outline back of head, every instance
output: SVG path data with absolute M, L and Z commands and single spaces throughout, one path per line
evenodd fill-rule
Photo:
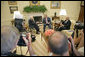
M 20 36 L 18 31 L 15 27 L 7 26 L 2 26 L 1 29 L 1 54 L 3 54 L 7 53 L 11 51 L 16 47 L 19 37 Z
M 68 51 L 68 41 L 67 36 L 60 32 L 55 32 L 55 34 L 54 32 L 48 40 L 48 42 L 49 48 L 51 49 L 51 53 L 52 51 L 53 53 L 58 55 L 62 55 Z

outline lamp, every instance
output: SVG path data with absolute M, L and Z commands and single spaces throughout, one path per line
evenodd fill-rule
M 65 9 L 61 9 L 60 11 L 60 15 L 65 15 L 63 16 L 67 15 L 66 10 Z
M 23 15 L 19 12 L 21 11 L 14 11 L 13 19 L 18 18 L 19 19 L 23 19 Z
M 60 14 L 58 15 L 64 16 L 68 15 L 67 14 L 65 9 L 61 9 L 60 12 Z

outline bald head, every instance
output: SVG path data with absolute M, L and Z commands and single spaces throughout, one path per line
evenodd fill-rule
M 68 41 L 67 36 L 60 32 L 56 32 L 52 35 L 51 36 L 48 41 L 49 47 L 53 53 L 61 55 L 65 53 L 63 52 L 66 52 L 68 49 Z

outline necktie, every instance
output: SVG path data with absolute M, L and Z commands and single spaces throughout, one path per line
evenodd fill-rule
M 48 24 L 48 21 L 46 17 L 46 24 Z

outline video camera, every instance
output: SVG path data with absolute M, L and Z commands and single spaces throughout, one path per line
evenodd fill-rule
M 82 23 L 77 21 L 74 27 L 74 29 L 84 29 L 84 24 Z
M 36 36 L 35 35 L 31 35 L 32 41 L 32 42 L 35 41 Z M 23 33 L 22 36 L 23 37 L 27 38 L 27 35 Z M 29 42 L 29 39 L 28 40 Z
M 22 37 L 28 38 L 27 37 L 26 33 L 21 33 L 20 38 L 17 45 L 20 46 L 26 46 L 26 44 L 23 39 Z M 31 35 L 32 41 L 33 43 L 36 39 L 35 40 L 36 36 L 35 35 Z M 29 42 L 29 39 L 28 40 Z

